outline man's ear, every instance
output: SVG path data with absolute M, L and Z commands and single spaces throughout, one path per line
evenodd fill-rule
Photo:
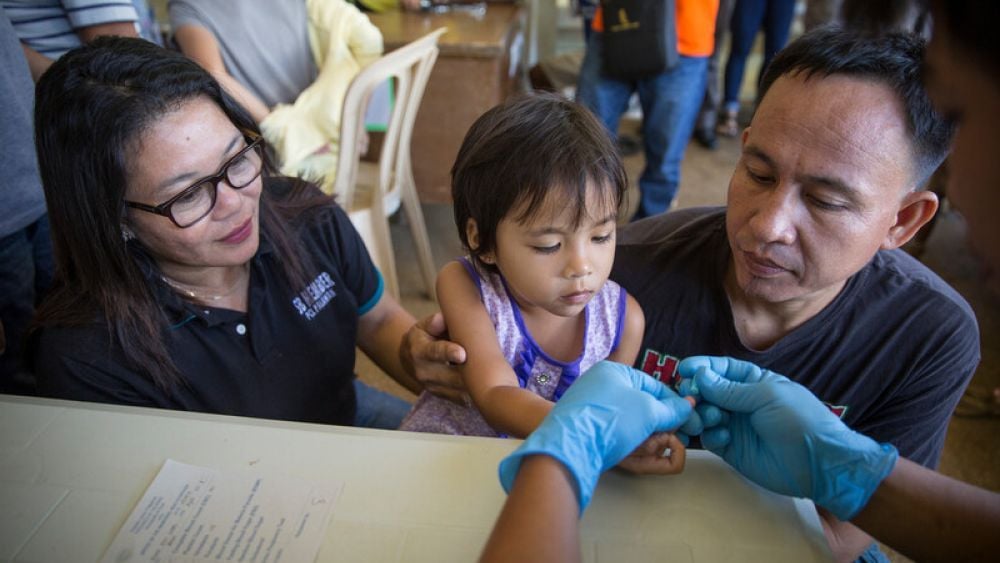
M 478 226 L 475 220 L 471 218 L 467 220 L 466 227 L 466 240 L 470 250 L 474 252 L 479 248 L 480 244 Z M 494 259 L 491 253 L 485 253 L 479 256 L 479 259 L 488 264 L 493 264 Z
M 928 190 L 918 190 L 909 193 L 904 197 L 899 210 L 897 211 L 895 223 L 891 226 L 880 248 L 885 250 L 899 248 L 905 244 L 927 223 L 932 219 L 938 209 L 939 203 L 936 194 Z

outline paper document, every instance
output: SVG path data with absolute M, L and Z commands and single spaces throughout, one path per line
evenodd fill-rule
M 310 483 L 243 472 L 228 472 L 185 464 L 168 459 L 105 553 L 102 563 L 144 562 L 187 562 L 220 561 L 266 563 L 313 561 L 324 537 L 334 501 L 342 486 L 336 483 L 324 483 L 322 487 Z

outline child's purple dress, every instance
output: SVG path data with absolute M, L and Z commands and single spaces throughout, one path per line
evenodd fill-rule
M 459 259 L 479 288 L 482 300 L 496 331 L 501 350 L 509 364 L 513 367 L 521 386 L 548 400 L 556 401 L 576 378 L 594 364 L 607 358 L 617 347 L 620 341 L 625 313 L 626 294 L 617 283 L 608 280 L 585 307 L 585 336 L 582 354 L 574 361 L 566 363 L 550 358 L 534 341 L 524 324 L 519 308 L 511 296 L 502 277 L 498 274 L 478 270 L 466 257 Z M 400 430 L 460 435 L 499 436 L 489 425 L 474 406 L 463 407 L 424 391 L 401 425 Z

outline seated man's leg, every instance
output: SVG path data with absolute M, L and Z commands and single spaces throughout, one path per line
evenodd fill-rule
M 674 68 L 655 77 L 639 81 L 638 89 L 643 110 L 643 135 L 646 159 L 646 166 L 640 179 L 641 203 L 635 219 L 662 213 L 668 210 L 676 194 L 680 180 L 680 165 L 687 145 L 691 137 L 703 96 L 706 77 L 707 58 L 681 56 L 679 62 Z
M 601 53 L 602 33 L 592 33 L 588 42 L 580 72 L 579 81 L 577 86 L 576 101 L 588 108 L 600 119 L 613 138 L 617 139 L 618 126 L 621 116 L 627 108 L 629 99 L 635 87 L 632 83 L 612 79 L 603 74 Z
M 0 319 L 3 323 L 6 341 L 6 349 L 0 357 L 0 393 L 34 394 L 34 382 L 23 361 L 24 337 L 34 313 L 36 297 L 35 286 L 35 269 L 32 244 L 29 232 L 30 226 L 0 238 Z

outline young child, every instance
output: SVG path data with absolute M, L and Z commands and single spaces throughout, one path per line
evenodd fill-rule
M 644 328 L 644 316 L 636 301 L 608 277 L 614 260 L 617 211 L 627 185 L 624 170 L 612 141 L 596 118 L 581 106 L 555 95 L 530 95 L 496 106 L 477 120 L 466 135 L 452 171 L 452 191 L 458 235 L 470 255 L 445 265 L 437 280 L 437 295 L 452 339 L 465 347 L 468 359 L 460 369 L 474 405 L 458 405 L 425 392 L 400 427 L 404 430 L 467 435 L 524 437 L 535 429 L 567 388 L 594 363 L 607 359 L 631 365 L 639 352 Z M 683 445 L 670 433 L 650 438 L 630 459 L 636 471 L 675 473 L 683 468 Z M 660 457 L 667 446 L 680 455 Z M 643 471 L 652 462 L 659 470 Z

